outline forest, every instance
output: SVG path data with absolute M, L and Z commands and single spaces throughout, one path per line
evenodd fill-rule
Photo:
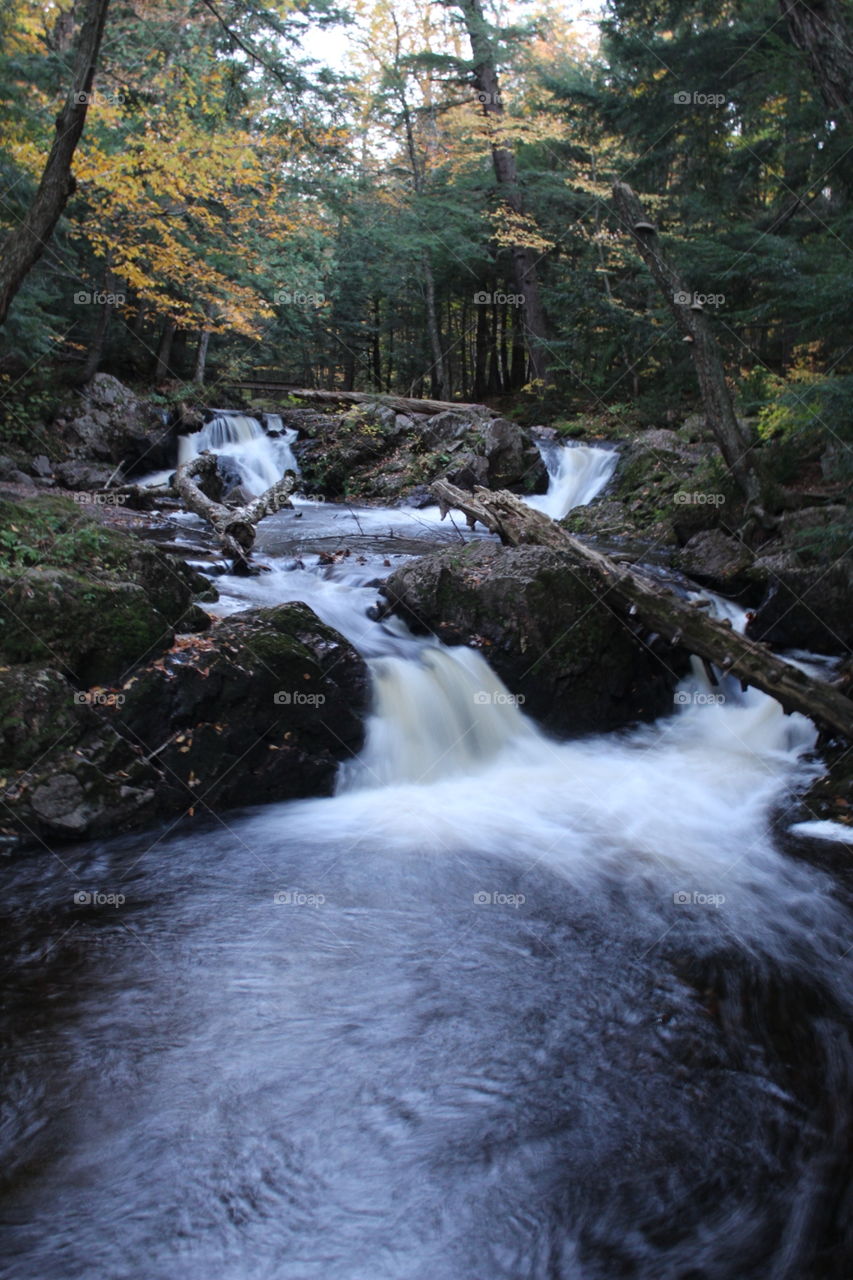
M 0 1038 L 0 1280 L 848 1280 L 853 1264 L 850 1152 L 853 1124 L 853 6 L 844 0 L 293 0 L 0 0 Z

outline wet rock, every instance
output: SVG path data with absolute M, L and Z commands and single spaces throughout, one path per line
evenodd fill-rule
M 671 649 L 642 643 L 628 620 L 600 601 L 596 581 L 560 553 L 539 547 L 504 548 L 484 542 L 446 549 L 404 565 L 392 575 L 382 589 L 392 609 L 402 615 L 416 631 L 430 630 L 448 643 L 476 643 L 512 692 L 525 697 L 525 710 L 546 727 L 566 735 L 609 731 L 637 720 L 651 720 L 672 708 L 674 687 L 683 668 Z
M 55 469 L 55 478 L 62 487 L 75 491 L 83 491 L 104 489 L 114 474 L 116 468 L 101 466 L 89 462 L 77 461 L 66 461 L 58 465 Z
M 369 680 L 365 664 L 344 638 L 321 622 L 304 604 L 245 612 L 217 623 L 208 635 L 179 640 L 165 654 L 136 671 L 123 685 L 75 691 L 58 671 L 22 670 L 0 681 L 0 706 L 28 681 L 39 687 L 26 695 L 37 710 L 44 742 L 56 728 L 58 738 L 45 755 L 25 746 L 14 723 L 3 732 L 12 773 L 5 781 L 6 815 L 12 829 L 47 840 L 89 837 L 133 829 L 164 817 L 332 792 L 338 762 L 361 749 Z
M 677 557 L 678 564 L 687 575 L 702 584 L 725 593 L 738 593 L 749 586 L 750 580 L 747 572 L 752 564 L 754 555 L 740 541 L 718 529 L 699 531 L 690 538 Z
M 507 489 L 528 493 L 544 493 L 548 486 L 548 471 L 530 433 L 511 421 L 498 418 L 488 423 L 483 430 L 483 452 L 488 464 L 487 477 L 488 486 L 493 489 Z
M 827 564 L 805 565 L 791 551 L 781 551 L 776 554 L 756 558 L 753 574 L 755 579 L 764 583 L 764 597 L 752 614 L 746 630 L 747 637 L 781 648 L 800 648 L 826 654 L 846 654 L 853 645 L 853 568 L 849 554 Z
M 111 375 L 98 373 L 84 389 L 79 399 L 61 409 L 55 424 L 73 459 L 125 464 L 125 474 L 139 474 L 167 467 L 175 461 L 175 434 L 172 427 L 164 423 L 162 412 Z

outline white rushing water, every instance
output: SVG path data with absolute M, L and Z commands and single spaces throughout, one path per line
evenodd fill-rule
M 243 487 L 249 495 L 257 496 L 274 484 L 290 469 L 299 474 L 299 465 L 291 447 L 298 434 L 295 429 L 284 429 L 280 415 L 266 415 L 271 429 L 279 430 L 284 433 L 278 438 L 269 436 L 258 418 L 235 411 L 219 410 L 200 431 L 178 438 L 178 464 L 185 463 L 206 450 L 228 459 L 233 465 Z
M 589 446 L 559 445 L 548 442 L 540 445 L 540 451 L 549 471 L 549 486 L 545 495 L 535 495 L 526 499 L 528 505 L 543 512 L 554 519 L 561 519 L 574 508 L 588 504 L 604 487 L 613 475 L 618 459 L 617 451 Z
M 196 818 L 171 828 L 64 850 L 62 859 L 10 860 L 4 891 L 5 960 L 22 965 L 24 986 L 0 1007 L 4 1097 L 0 1161 L 8 1171 L 0 1278 L 25 1280 L 497 1280 L 847 1280 L 851 1242 L 838 1212 L 851 1111 L 850 916 L 831 876 L 784 854 L 770 824 L 788 794 L 810 778 L 814 726 L 698 662 L 676 688 L 672 717 L 620 733 L 559 742 L 539 731 L 477 651 L 414 636 L 399 619 L 371 620 L 377 579 L 394 567 L 385 549 L 324 564 L 307 547 L 255 578 L 220 577 L 220 613 L 300 599 L 362 651 L 373 674 L 373 703 L 364 750 L 342 768 L 336 796 L 207 816 L 201 787 Z M 121 890 L 122 912 L 70 906 L 79 886 Z M 744 610 L 708 593 L 707 606 L 742 629 Z

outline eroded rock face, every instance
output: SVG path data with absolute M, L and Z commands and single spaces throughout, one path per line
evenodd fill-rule
M 162 412 L 109 374 L 98 373 L 84 389 L 80 398 L 64 407 L 57 418 L 56 424 L 73 458 L 113 464 L 125 463 L 125 474 L 140 474 L 173 465 L 175 458 L 175 434 L 172 427 L 164 423 Z
M 382 588 L 392 610 L 401 614 L 415 630 L 430 630 L 448 643 L 476 644 L 513 693 L 525 696 L 525 710 L 544 726 L 565 736 L 608 731 L 638 720 L 651 720 L 672 708 L 675 684 L 684 667 L 671 649 L 640 641 L 629 621 L 600 600 L 593 578 L 560 553 L 541 547 L 506 548 L 479 542 L 458 550 L 451 547 L 398 568 Z
M 185 637 L 118 687 L 77 689 L 57 671 L 34 667 L 0 671 L 0 720 L 6 775 L 4 828 L 47 841 L 115 834 L 188 812 L 204 813 L 238 805 L 331 793 L 338 763 L 361 749 L 369 680 L 365 664 L 349 643 L 300 603 L 246 612 L 217 623 L 208 634 Z M 10 708 L 20 699 L 37 720 L 36 740 L 30 742 Z

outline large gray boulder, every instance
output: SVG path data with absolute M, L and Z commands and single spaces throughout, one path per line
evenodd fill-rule
M 142 399 L 112 375 L 100 373 L 81 391 L 78 401 L 66 404 L 57 417 L 55 424 L 73 459 L 125 465 L 125 474 L 139 474 L 171 466 L 175 460 L 175 432 L 165 421 L 163 411 Z
M 401 614 L 416 631 L 430 631 L 449 644 L 476 644 L 512 692 L 525 698 L 524 709 L 546 727 L 565 736 L 608 731 L 638 720 L 651 720 L 672 709 L 674 687 L 683 668 L 671 649 L 638 637 L 632 622 L 600 598 L 600 584 L 561 553 L 537 546 L 507 548 L 480 541 L 461 549 L 449 548 L 408 563 L 396 571 L 381 588 L 390 610 Z

